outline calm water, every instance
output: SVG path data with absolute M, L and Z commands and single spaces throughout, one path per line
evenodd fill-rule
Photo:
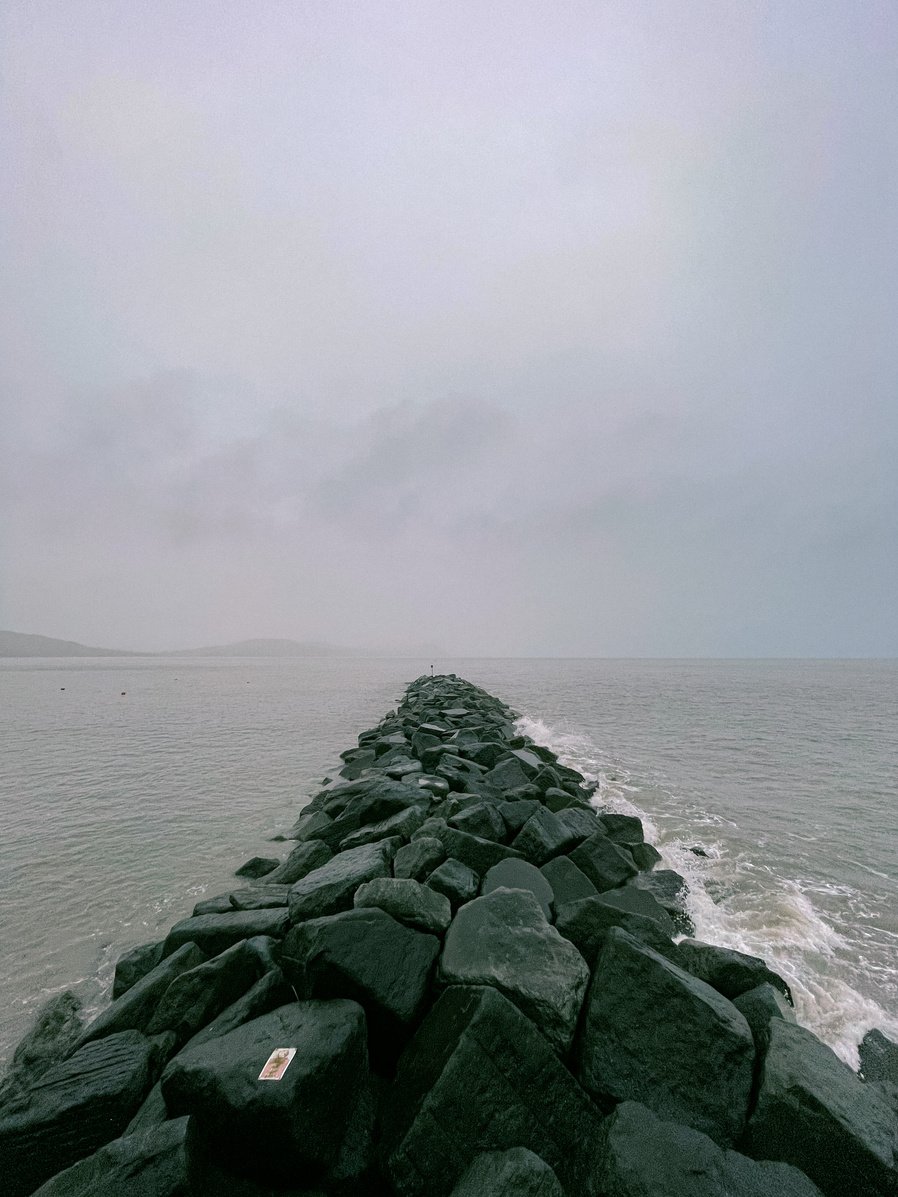
M 667 862 L 688 875 L 698 936 L 763 955 L 794 984 L 800 1019 L 851 1061 L 858 1037 L 873 1024 L 898 1037 L 898 662 L 507 660 L 452 660 L 439 663 L 507 700 L 521 715 L 525 730 L 598 779 L 605 802 L 641 814 Z M 282 855 L 289 846 L 267 842 L 290 827 L 302 802 L 360 732 L 394 706 L 408 682 L 430 668 L 425 660 L 290 660 L 86 659 L 0 662 L 0 924 L 3 928 L 0 985 L 0 1062 L 7 1057 L 38 1004 L 59 989 L 74 986 L 89 1008 L 102 1001 L 121 951 L 162 934 L 204 894 L 221 893 L 242 861 L 252 854 Z

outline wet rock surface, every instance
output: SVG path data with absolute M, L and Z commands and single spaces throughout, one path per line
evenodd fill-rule
M 252 858 L 229 891 L 204 899 L 159 942 L 134 947 L 117 964 L 112 1002 L 84 1029 L 70 994 L 53 1000 L 19 1048 L 0 1091 L 0 1193 L 52 1197 L 548 1197 L 887 1197 L 898 1197 L 898 1047 L 875 1030 L 862 1043 L 860 1077 L 795 1021 L 788 985 L 765 961 L 681 936 L 693 934 L 686 881 L 664 865 L 638 819 L 595 803 L 591 785 L 547 748 L 520 734 L 507 704 L 450 674 L 419 678 L 375 728 L 367 729 L 297 816 L 285 857 Z

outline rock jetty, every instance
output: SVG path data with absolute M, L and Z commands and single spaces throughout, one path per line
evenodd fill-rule
M 582 776 L 518 732 L 511 709 L 474 685 L 450 675 L 415 680 L 398 706 L 342 756 L 342 769 L 301 809 L 287 859 L 254 858 L 238 869 L 234 890 L 201 902 L 159 942 L 133 949 L 119 961 L 110 1006 L 84 1027 L 71 994 L 53 1000 L 19 1048 L 0 1091 L 0 1190 L 8 1197 L 388 1197 L 897 1197 L 898 1049 L 877 1031 L 865 1040 L 859 1076 L 794 1019 L 789 986 L 764 961 L 692 939 L 683 878 L 664 868 L 637 819 L 597 807 Z

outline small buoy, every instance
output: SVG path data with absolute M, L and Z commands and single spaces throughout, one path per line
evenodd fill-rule
M 63 691 L 65 690 L 65 687 L 60 687 L 60 690 Z
M 121 692 L 121 696 L 126 696 L 126 692 L 122 691 L 124 692 Z

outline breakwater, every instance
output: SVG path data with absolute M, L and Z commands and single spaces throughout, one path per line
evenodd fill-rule
M 815 1193 L 839 1193 L 895 1193 L 895 1115 L 889 1103 L 894 1066 L 888 1042 L 870 1039 L 863 1082 L 792 1018 L 788 989 L 761 961 L 690 941 L 680 878 L 661 868 L 636 819 L 594 810 L 580 776 L 516 734 L 511 710 L 482 691 L 452 678 L 418 679 L 401 705 L 345 755 L 341 773 L 311 800 L 295 826 L 296 847 L 286 860 L 249 861 L 239 887 L 201 904 L 161 942 L 130 953 L 118 965 L 113 1004 L 85 1029 L 61 999 L 20 1049 L 0 1107 L 0 1172 L 10 1193 L 118 1193 L 137 1184 L 154 1193 L 589 1193 Z

